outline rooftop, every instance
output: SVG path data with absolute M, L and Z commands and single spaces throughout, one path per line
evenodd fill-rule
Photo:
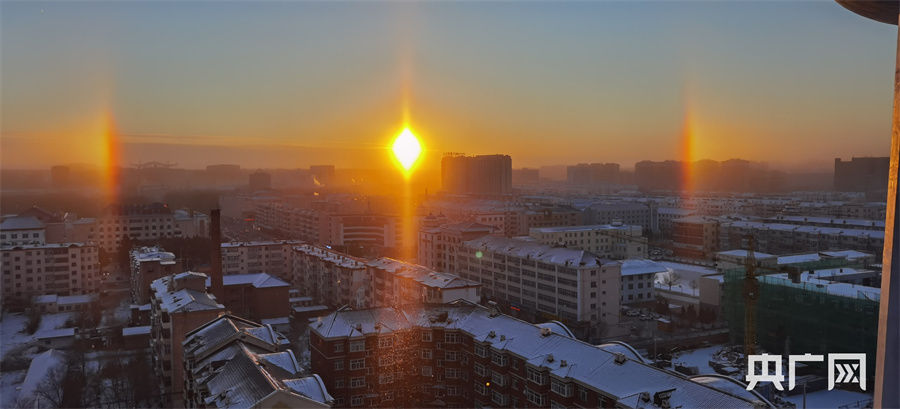
M 487 236 L 466 242 L 466 246 L 476 250 L 480 249 L 528 259 L 532 259 L 551 264 L 575 267 L 598 267 L 611 261 L 600 258 L 592 253 L 582 250 L 548 246 L 539 243 L 501 237 Z
M 211 310 L 223 310 L 226 308 L 217 302 L 214 296 L 204 291 L 199 291 L 190 289 L 174 290 L 174 275 L 160 278 L 151 282 L 151 289 L 153 290 L 155 298 L 159 300 L 160 308 L 170 313 L 177 312 L 181 312 Z
M 653 405 L 639 401 L 644 391 L 651 396 L 656 393 L 671 390 L 670 407 L 715 408 L 753 407 L 752 401 L 745 396 L 740 396 L 689 380 L 681 376 L 646 364 L 616 350 L 610 351 L 552 331 L 545 332 L 538 326 L 501 314 L 492 314 L 489 309 L 468 303 L 455 302 L 448 305 L 417 306 L 338 311 L 310 325 L 310 329 L 325 338 L 357 337 L 372 334 L 386 334 L 398 330 L 418 327 L 431 328 L 438 327 L 465 332 L 477 342 L 489 345 L 496 350 L 513 354 L 525 360 L 528 365 L 546 370 L 553 376 L 565 380 L 573 380 L 596 388 L 631 407 L 649 407 Z
M 0 231 L 28 230 L 43 229 L 45 225 L 35 217 L 31 216 L 13 216 L 4 219 L 0 224 Z
M 620 262 L 622 266 L 621 269 L 621 275 L 624 276 L 633 275 L 652 274 L 668 272 L 669 268 L 662 264 L 648 259 L 629 259 Z

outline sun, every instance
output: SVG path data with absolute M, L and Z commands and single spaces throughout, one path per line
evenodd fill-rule
M 392 150 L 395 158 L 402 168 L 408 173 L 420 156 L 422 149 L 418 140 L 414 134 L 406 127 L 395 139 L 392 145 Z

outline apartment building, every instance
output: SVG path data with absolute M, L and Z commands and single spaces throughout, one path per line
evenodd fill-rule
M 184 271 L 180 260 L 176 259 L 174 253 L 168 252 L 157 246 L 151 247 L 141 247 L 132 249 L 130 253 L 131 287 L 132 302 L 136 304 L 145 304 L 149 302 L 151 291 L 150 285 L 153 281 L 162 277 L 179 273 Z
M 195 237 L 208 235 L 208 216 L 200 213 L 177 213 L 160 202 L 147 205 L 130 205 L 112 206 L 108 208 L 105 214 L 95 219 L 95 234 L 90 239 L 99 243 L 102 248 L 107 251 L 115 251 L 127 240 L 151 240 L 168 237 Z
M 188 332 L 212 320 L 225 312 L 225 307 L 217 301 L 215 297 L 206 291 L 207 275 L 194 272 L 186 272 L 160 278 L 152 282 L 151 309 L 150 319 L 151 325 L 151 353 L 154 369 L 160 381 L 159 389 L 164 400 L 172 407 L 183 407 L 182 393 L 184 388 L 183 353 L 182 342 Z
M 373 301 L 371 306 L 389 306 L 411 304 L 435 304 L 447 303 L 460 299 L 475 303 L 480 302 L 480 283 L 464 279 L 452 274 L 438 272 L 426 267 L 389 258 L 384 257 L 366 262 L 368 273 L 373 283 Z
M 700 216 L 691 216 L 673 220 L 673 232 L 672 234 L 674 253 L 676 257 L 712 260 L 715 254 L 720 248 L 720 222 L 719 218 Z
M 668 273 L 669 269 L 665 265 L 646 259 L 630 259 L 621 261 L 621 303 L 623 304 L 637 304 L 651 302 L 655 302 L 655 283 L 657 275 L 663 273 Z
M 768 253 L 779 254 L 848 249 L 853 249 L 873 254 L 880 259 L 883 250 L 884 238 L 884 230 L 827 227 L 746 221 L 733 221 L 721 224 L 720 239 L 724 248 L 743 248 L 747 236 L 751 235 L 755 238 L 756 250 Z
M 595 324 L 614 325 L 618 323 L 621 285 L 620 265 L 586 251 L 549 246 L 532 241 L 491 236 L 487 236 L 464 243 L 457 257 L 460 267 L 460 277 L 482 283 L 482 298 L 498 302 L 512 310 L 548 319 L 557 319 L 573 324 L 580 336 L 587 338 L 597 337 L 600 325 Z
M 299 241 L 267 241 L 233 242 L 221 244 L 223 275 L 238 274 L 250 274 L 267 273 L 286 281 L 290 281 L 292 274 L 292 259 L 293 247 L 303 243 Z
M 261 321 L 267 319 L 286 318 L 290 316 L 291 308 L 289 293 L 290 284 L 276 277 L 263 273 L 254 274 L 232 274 L 223 276 L 223 290 L 219 301 L 223 304 L 234 314 L 248 319 Z M 211 289 L 211 282 L 207 279 L 207 287 Z
M 288 350 L 289 340 L 269 326 L 231 315 L 222 315 L 217 318 L 187 333 L 182 345 L 184 352 L 183 370 L 185 387 L 183 396 L 184 406 L 188 408 L 280 407 L 303 408 L 328 408 L 333 401 L 319 376 L 306 374 L 292 352 Z
M 642 236 L 642 229 L 640 225 L 627 225 L 616 222 L 612 224 L 532 228 L 528 235 L 544 245 L 559 246 L 588 251 L 601 257 L 615 259 L 646 258 L 648 254 L 648 246 L 647 239 Z
M 724 378 L 702 377 L 691 379 L 650 365 L 628 345 L 620 343 L 593 345 L 575 339 L 565 325 L 555 322 L 536 325 L 500 313 L 496 310 L 464 302 L 456 302 L 450 305 L 413 305 L 401 307 L 337 311 L 310 326 L 309 344 L 312 370 L 321 376 L 338 407 L 533 407 L 553 408 L 574 407 L 657 408 L 676 407 L 707 408 L 769 408 L 775 407 L 755 392 L 746 391 L 740 382 Z
M 6 246 L 0 247 L 0 271 L 2 271 L 2 305 L 7 306 L 21 306 L 36 296 L 48 294 L 73 295 L 93 293 L 99 289 L 101 281 L 98 248 L 94 245 L 79 243 L 63 243 L 59 244 L 37 244 Z
M 362 308 L 371 304 L 370 276 L 367 271 L 366 260 L 347 255 L 324 246 L 305 244 L 294 247 L 293 285 L 303 293 L 311 297 L 318 303 L 334 307 L 347 305 L 353 308 Z
M 23 245 L 38 245 L 46 243 L 45 230 L 45 225 L 38 218 L 31 216 L 11 216 L 3 219 L 0 223 L 0 245 L 6 246 Z
M 419 230 L 418 254 L 417 263 L 434 270 L 453 273 L 457 271 L 455 255 L 463 242 L 475 239 L 493 233 L 497 229 L 492 226 L 475 222 L 462 222 L 460 223 L 450 223 L 432 227 L 424 227 Z
M 583 209 L 583 224 L 610 224 L 616 222 L 628 225 L 640 225 L 646 233 L 654 233 L 659 231 L 657 205 L 653 202 L 644 203 L 638 202 L 612 201 L 604 201 L 590 204 Z

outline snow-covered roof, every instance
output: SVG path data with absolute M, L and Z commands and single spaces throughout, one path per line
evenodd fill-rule
M 865 299 L 875 301 L 880 301 L 880 288 L 826 280 L 807 273 L 800 273 L 800 283 L 794 283 L 790 278 L 788 274 L 783 273 L 779 274 L 757 276 L 757 280 L 767 283 L 776 285 L 803 288 L 812 291 L 819 291 L 831 295 L 853 298 Z
M 275 318 L 263 319 L 262 318 L 261 323 L 265 325 L 285 325 L 289 324 L 291 318 L 287 317 L 277 317 L 279 318 Z
M 319 246 L 306 244 L 294 247 L 294 251 L 300 253 L 309 255 L 317 258 L 321 260 L 326 261 L 343 268 L 358 269 L 364 269 L 366 266 L 366 260 L 358 258 L 327 248 Z
M 155 297 L 159 300 L 160 308 L 170 313 L 177 312 L 211 310 L 224 310 L 225 307 L 217 302 L 214 296 L 204 291 L 199 291 L 191 289 L 170 290 L 170 284 L 174 281 L 173 276 L 166 276 L 153 281 L 151 284 Z
M 854 259 L 873 257 L 873 255 L 871 254 L 854 250 L 842 250 L 838 251 L 823 251 L 819 253 L 831 257 L 836 257 L 845 258 L 849 260 L 856 260 Z
M 658 262 L 646 259 L 630 259 L 621 261 L 621 276 L 650 274 L 663 273 L 669 271 L 668 267 Z
M 47 329 L 41 330 L 35 333 L 34 336 L 37 339 L 48 339 L 57 338 L 74 337 L 76 333 L 76 328 L 62 328 L 60 329 Z
M 244 285 L 251 285 L 256 288 L 288 287 L 288 283 L 278 278 L 265 273 L 257 273 L 253 274 L 231 274 L 223 276 L 223 286 Z
M 333 400 L 319 378 L 310 380 L 299 376 L 304 370 L 291 351 L 283 351 L 288 343 L 286 338 L 272 330 L 271 326 L 258 324 L 234 316 L 224 315 L 187 334 L 184 342 L 185 356 L 196 361 L 192 371 L 196 380 L 201 399 L 207 407 L 232 408 L 245 408 L 258 407 L 264 399 L 274 393 L 285 393 L 299 399 L 307 399 L 324 404 L 330 404 Z
M 44 225 L 40 220 L 32 216 L 12 216 L 4 219 L 0 224 L 0 231 L 30 230 L 43 229 Z
M 750 251 L 745 249 L 735 249 L 733 250 L 721 251 L 715 254 L 720 255 L 738 257 L 747 257 Z M 776 256 L 770 254 L 755 251 L 753 252 L 755 259 L 761 259 L 770 258 Z
M 148 262 L 154 262 L 158 261 L 163 262 L 174 262 L 175 258 L 174 253 L 168 252 L 159 247 L 141 247 L 132 250 L 131 255 L 133 260 L 139 263 Z
M 65 376 L 63 372 L 65 361 L 64 353 L 51 349 L 35 356 L 30 363 L 28 370 L 22 383 L 18 398 L 18 402 L 24 407 L 42 408 L 51 406 L 39 401 L 43 398 L 35 393 L 40 385 L 50 376 L 55 376 L 61 379 Z
M 310 312 L 328 310 L 329 308 L 328 306 L 322 305 L 313 305 L 311 306 L 299 306 L 293 307 L 293 311 L 300 313 L 305 312 Z
M 871 230 L 828 227 L 813 226 L 747 221 L 731 221 L 729 226 L 747 229 L 783 231 L 788 232 L 797 232 L 816 235 L 833 236 L 844 236 L 876 240 L 884 240 L 884 230 Z
M 538 227 L 529 229 L 531 232 L 548 233 L 571 232 L 586 232 L 593 231 L 616 230 L 629 230 L 642 228 L 638 225 L 616 224 L 598 224 L 596 225 L 559 226 L 553 227 Z
M 626 355 L 611 351 L 550 331 L 545 332 L 538 326 L 501 314 L 492 314 L 489 309 L 466 302 L 455 302 L 450 304 L 421 307 L 409 306 L 402 308 L 381 308 L 362 310 L 343 310 L 324 317 L 309 327 L 323 338 L 357 337 L 370 334 L 387 334 L 395 331 L 419 327 L 461 331 L 471 336 L 476 342 L 488 345 L 496 350 L 518 356 L 532 366 L 548 371 L 551 376 L 588 385 L 631 407 L 649 407 L 646 403 L 639 402 L 642 392 L 652 394 L 671 389 L 670 407 L 715 408 L 753 407 L 751 400 L 705 385 L 691 381 L 683 377 L 630 358 Z
M 126 327 L 122 329 L 122 336 L 149 335 L 151 330 L 151 326 L 139 326 L 135 327 Z
M 439 272 L 423 266 L 394 259 L 386 257 L 382 257 L 366 263 L 368 266 L 390 272 L 399 277 L 408 278 L 413 280 L 427 287 L 444 289 L 474 287 L 482 285 L 477 282 L 465 279 L 453 274 Z
M 585 268 L 598 267 L 610 261 L 587 251 L 551 246 L 533 242 L 494 236 L 487 236 L 465 242 L 465 246 L 476 251 L 482 250 L 536 260 L 546 263 L 576 268 Z
M 225 242 L 221 244 L 222 248 L 252 247 L 260 246 L 281 245 L 296 245 L 303 244 L 303 241 L 293 240 L 282 240 L 278 241 L 274 240 L 267 241 L 254 241 L 232 242 Z

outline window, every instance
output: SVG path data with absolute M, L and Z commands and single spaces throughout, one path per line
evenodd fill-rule
M 344 351 L 344 344 L 342 343 L 337 343 L 335 344 L 334 345 L 334 352 L 339 353 Z
M 496 404 L 501 406 L 505 406 L 506 405 L 507 397 L 506 395 L 502 394 L 497 391 L 492 391 L 492 402 Z
M 544 406 L 544 395 L 538 393 L 526 388 L 525 391 L 526 398 L 528 401 L 536 406 Z
M 393 382 L 393 374 L 389 372 L 379 375 L 379 384 L 389 384 Z
M 500 386 L 505 386 L 507 383 L 507 377 L 504 375 L 500 373 L 493 371 L 492 370 L 491 376 L 491 380 L 493 384 Z
M 363 404 L 363 396 L 361 395 L 355 395 L 351 397 L 351 406 L 362 406 Z
M 433 355 L 432 350 L 430 349 L 422 349 L 421 351 L 421 355 L 422 359 L 432 359 Z
M 339 389 L 340 389 L 344 388 L 345 384 L 345 383 L 344 379 L 336 379 L 334 383 L 334 388 Z
M 344 369 L 344 360 L 336 360 L 333 365 L 334 365 L 334 369 L 335 371 L 339 371 Z
M 491 359 L 494 364 L 502 367 L 507 365 L 508 361 L 508 359 L 504 354 L 496 352 L 492 352 L 492 354 Z
M 350 349 L 349 347 L 350 352 L 360 352 L 365 350 L 365 341 L 352 341 L 350 344 Z
M 447 388 L 447 395 L 450 396 L 459 396 L 460 394 L 460 390 L 458 386 L 454 385 L 448 385 Z
M 422 367 L 421 368 L 421 372 L 422 376 L 430 377 L 433 376 L 432 371 L 432 367 L 430 366 L 424 366 Z
M 461 370 L 457 368 L 446 368 L 445 371 L 445 377 L 448 379 L 456 379 L 460 378 L 460 376 Z
M 488 393 L 484 384 L 480 382 L 475 382 L 474 387 L 475 392 L 480 395 L 485 395 Z
M 546 375 L 540 371 L 532 368 L 527 368 L 527 376 L 530 381 L 535 383 L 539 385 L 544 385 L 546 382 Z
M 350 379 L 350 388 L 360 388 L 365 386 L 365 377 L 356 377 Z
M 481 364 L 477 362 L 475 362 L 473 366 L 474 371 L 477 376 L 482 377 L 486 376 L 486 372 L 485 367 Z
M 449 344 L 453 344 L 461 342 L 460 341 L 460 337 L 458 333 L 452 332 L 447 332 L 449 333 L 445 333 L 445 342 Z
M 587 402 L 588 398 L 588 392 L 586 388 L 578 386 L 578 390 L 579 400 L 583 402 Z
M 365 367 L 365 360 L 363 359 L 357 359 L 353 360 L 350 360 L 350 365 L 349 369 L 352 370 L 357 370 L 364 369 Z
M 391 356 L 380 356 L 378 360 L 379 362 L 379 366 L 385 366 L 393 364 L 393 357 Z
M 423 331 L 421 335 L 421 340 L 424 342 L 431 342 L 432 340 L 432 332 L 430 331 Z
M 379 348 L 389 348 L 393 346 L 393 337 L 383 337 L 379 338 Z
M 487 350 L 483 345 L 475 344 L 474 349 L 476 355 L 480 357 L 487 357 Z
M 551 391 L 561 396 L 566 397 L 571 397 L 572 393 L 573 386 L 556 379 L 551 379 Z
M 445 351 L 445 360 L 448 361 L 456 361 L 458 358 L 458 352 L 456 351 Z

